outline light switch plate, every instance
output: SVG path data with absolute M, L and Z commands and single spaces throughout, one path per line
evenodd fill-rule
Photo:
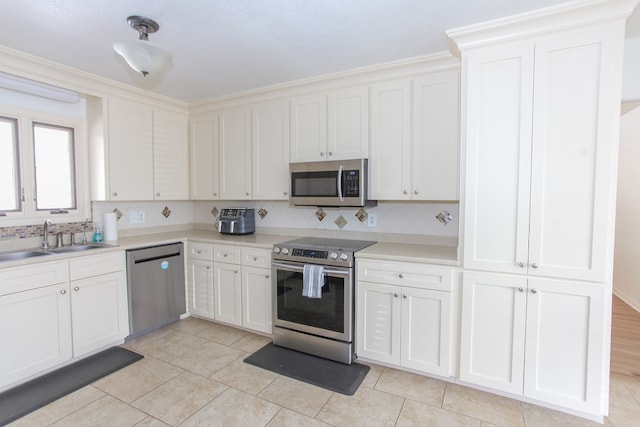
M 377 218 L 377 214 L 368 213 L 367 221 L 368 227 L 373 228 L 377 227 L 378 225 Z
M 138 213 L 136 212 L 130 212 L 129 219 L 130 224 L 137 224 L 138 222 Z
M 137 221 L 138 219 L 138 223 L 145 223 L 145 214 L 142 210 L 142 212 L 138 212 L 137 217 L 138 215 Z

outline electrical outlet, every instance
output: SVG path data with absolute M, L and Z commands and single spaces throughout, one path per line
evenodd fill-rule
M 369 213 L 368 216 L 367 220 L 368 222 L 368 227 L 373 228 L 378 227 L 377 216 L 378 215 Z
M 142 210 L 142 212 L 138 212 L 138 223 L 145 223 L 145 214 Z
M 136 212 L 131 212 L 130 215 L 130 224 L 137 224 L 138 222 L 138 213 Z

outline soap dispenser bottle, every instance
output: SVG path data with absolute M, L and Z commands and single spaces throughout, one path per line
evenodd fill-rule
M 96 225 L 93 238 L 93 242 L 96 243 L 101 243 L 103 239 L 100 225 Z

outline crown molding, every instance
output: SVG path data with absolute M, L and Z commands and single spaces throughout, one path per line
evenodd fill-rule
M 500 42 L 510 41 L 540 35 L 554 31 L 570 29 L 582 26 L 616 20 L 625 20 L 631 15 L 640 0 L 577 0 L 553 6 L 467 26 L 446 31 L 451 51 L 457 55 L 462 51 Z

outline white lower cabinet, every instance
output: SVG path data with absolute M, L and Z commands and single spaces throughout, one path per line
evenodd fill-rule
M 70 304 L 68 289 L 68 271 L 66 261 L 0 270 L 0 283 L 4 283 L 0 290 L 0 339 L 3 344 L 3 349 L 0 353 L 0 390 L 14 383 L 67 362 L 72 358 L 72 346 Z M 17 287 L 3 285 L 15 282 L 14 278 L 22 282 Z
M 460 380 L 466 382 L 593 414 L 600 413 L 604 356 L 602 352 L 604 336 L 603 330 L 605 289 L 602 285 L 559 280 L 470 272 L 464 272 L 463 278 L 460 359 Z
M 187 245 L 187 279 L 188 283 L 187 287 L 188 309 L 190 313 L 205 318 L 214 319 L 214 303 L 213 280 L 213 245 L 205 243 L 193 243 L 189 242 Z
M 250 267 L 242 265 L 242 310 L 243 314 L 242 323 L 243 327 L 268 334 L 272 334 L 272 304 L 271 281 L 271 270 L 263 268 Z
M 199 243 L 188 243 L 188 291 L 189 309 L 192 314 L 209 319 L 267 334 L 272 334 L 271 302 L 271 252 L 267 249 L 230 245 Z
M 450 376 L 450 336 L 452 269 L 410 263 L 394 262 L 376 262 L 367 260 L 358 262 L 357 270 L 356 323 L 356 347 L 358 357 L 400 366 L 436 375 Z M 411 286 L 400 286 L 404 282 Z
M 214 263 L 214 316 L 215 320 L 233 325 L 242 326 L 242 298 L 240 265 L 234 264 Z
M 55 262 L 49 262 L 19 267 L 0 269 L 0 283 L 4 283 L 0 291 L 0 340 L 6 345 L 0 353 L 0 389 L 4 388 L 88 354 L 121 342 L 128 333 L 128 310 L 124 258 L 124 252 L 114 252 L 107 254 L 74 258 Z

